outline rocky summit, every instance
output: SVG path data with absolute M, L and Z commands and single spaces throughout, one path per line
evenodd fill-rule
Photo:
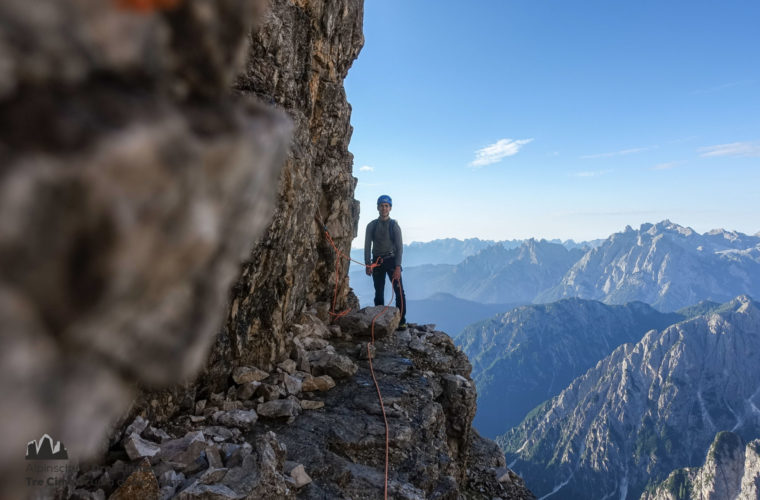
M 756 439 L 745 444 L 740 436 L 730 431 L 724 431 L 717 434 L 701 467 L 692 467 L 679 469 L 671 473 L 663 482 L 649 487 L 642 495 L 640 500 L 695 500 L 699 499 L 714 500 L 728 499 L 741 500 L 755 500 L 760 497 L 760 440 Z
M 637 343 L 622 345 L 573 382 L 558 395 L 532 411 L 521 424 L 497 439 L 513 468 L 523 476 L 531 489 L 539 495 L 556 493 L 567 499 L 607 498 L 636 499 L 648 486 L 663 480 L 675 469 L 700 465 L 717 433 L 728 429 L 748 442 L 760 434 L 760 364 L 756 361 L 760 348 L 760 307 L 747 296 L 741 296 L 708 313 L 673 325 L 660 331 L 652 330 Z
M 63 496 L 81 500 L 124 498 L 123 491 L 147 484 L 150 489 L 142 498 L 176 499 L 365 499 L 382 498 L 385 486 L 386 434 L 383 411 L 388 422 L 388 496 L 397 499 L 534 499 L 519 477 L 506 468 L 503 454 L 492 441 L 480 437 L 471 425 L 475 410 L 476 394 L 468 360 L 447 335 L 430 325 L 412 325 L 407 329 L 389 334 L 373 344 L 366 342 L 370 327 L 328 328 L 318 318 L 316 309 L 304 313 L 298 340 L 303 349 L 297 348 L 270 373 L 252 366 L 235 367 L 230 374 L 232 382 L 226 392 L 210 394 L 162 424 L 154 424 L 138 414 L 122 433 L 113 436 L 107 463 L 80 472 Z M 377 319 L 377 329 L 398 323 L 399 312 L 393 308 Z M 381 405 L 370 364 L 382 395 Z M 326 359 L 318 366 L 309 360 Z
M 622 232 L 614 234 L 597 247 L 590 250 L 570 268 L 558 285 L 539 294 L 536 301 L 547 302 L 570 296 L 575 296 L 617 304 L 636 300 L 644 302 L 662 311 L 672 311 L 689 306 L 701 300 L 725 302 L 740 294 L 760 297 L 760 237 L 717 229 L 701 235 L 690 228 L 666 220 L 655 224 L 644 224 L 636 231 L 629 226 Z
M 621 305 L 607 305 L 600 302 L 573 298 L 549 304 L 524 306 L 467 327 L 456 339 L 473 364 L 473 376 L 478 388 L 478 413 L 475 420 L 477 428 L 485 435 L 494 437 L 519 424 L 528 412 L 546 400 L 560 393 L 572 380 L 581 375 L 623 343 L 639 341 L 650 329 L 661 329 L 683 319 L 682 315 L 661 313 L 643 303 L 637 302 Z

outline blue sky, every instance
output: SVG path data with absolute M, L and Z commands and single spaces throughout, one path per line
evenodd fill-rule
M 760 231 L 760 7 L 759 1 L 608 1 L 480 0 L 469 2 L 406 0 L 365 0 L 365 45 L 344 83 L 352 108 L 354 175 L 359 179 L 355 196 L 361 203 L 360 237 L 353 244 L 361 247 L 365 224 L 377 216 L 375 201 L 380 194 L 390 194 L 395 202 L 391 216 L 400 222 L 405 242 L 474 237 L 497 240 L 534 237 L 584 240 L 605 237 L 626 227 L 668 219 L 701 232 L 720 227 L 752 234 Z

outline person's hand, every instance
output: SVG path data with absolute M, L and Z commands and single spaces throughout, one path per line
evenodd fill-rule
M 399 266 L 397 266 L 394 271 L 392 280 L 393 279 L 395 281 L 399 281 L 401 278 L 401 267 Z
M 370 266 L 366 266 L 365 269 L 367 275 L 370 276 L 372 275 L 372 268 Z

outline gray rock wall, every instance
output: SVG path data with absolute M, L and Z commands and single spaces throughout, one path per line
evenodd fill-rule
M 230 89 L 240 71 L 253 21 L 263 13 L 263 2 L 248 0 L 146 2 L 146 10 L 134 10 L 135 2 L 103 2 L 99 0 L 10 0 L 0 3 L 0 341 L 0 441 L 0 481 L 10 498 L 24 495 L 24 452 L 28 442 L 47 434 L 64 443 L 70 456 L 82 459 L 101 453 L 112 422 L 127 410 L 139 386 L 161 386 L 192 378 L 203 365 L 227 307 L 229 286 L 239 274 L 240 263 L 273 216 L 279 175 L 292 127 L 286 116 L 250 96 L 231 94 Z
M 281 175 L 274 219 L 261 243 L 253 250 L 231 295 L 231 305 L 226 322 L 213 350 L 206 379 L 217 389 L 226 384 L 227 365 L 251 363 L 268 369 L 287 355 L 292 346 L 289 328 L 307 303 L 332 300 L 336 253 L 328 243 L 316 218 L 324 221 L 335 243 L 347 255 L 357 230 L 359 207 L 353 196 L 356 181 L 352 174 L 353 156 L 347 151 L 351 135 L 350 108 L 343 87 L 343 80 L 362 46 L 363 1 L 355 0 L 312 1 L 271 1 L 271 9 L 250 41 L 250 54 L 243 73 L 237 78 L 236 89 L 242 95 L 255 95 L 287 113 L 295 125 L 290 151 Z M 341 268 L 342 277 L 338 295 L 338 306 L 345 308 L 348 290 L 345 261 Z

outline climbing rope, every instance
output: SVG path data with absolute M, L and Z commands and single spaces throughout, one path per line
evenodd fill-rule
M 373 318 L 371 324 L 371 341 L 367 345 L 367 353 L 370 371 L 377 393 L 385 428 L 385 449 L 384 500 L 388 500 L 389 460 L 389 426 L 383 400 L 381 391 L 374 370 L 372 361 L 373 357 L 371 350 L 375 343 L 375 323 L 378 317 L 385 313 L 393 302 L 395 291 L 394 283 L 398 283 L 401 300 L 401 318 L 404 314 L 405 302 L 401 280 L 393 278 L 391 284 L 391 297 L 388 304 L 378 313 Z M 350 310 L 350 308 L 340 313 L 335 313 L 335 307 L 338 293 L 340 265 L 341 258 L 347 259 L 373 271 L 383 263 L 382 258 L 378 257 L 372 264 L 367 265 L 351 258 L 341 251 L 333 241 L 326 227 L 317 216 L 315 217 L 322 227 L 328 241 L 336 253 L 335 282 L 334 294 L 332 304 L 332 309 L 330 313 L 334 320 L 347 314 Z
M 335 265 L 335 285 L 331 309 L 329 313 L 333 318 L 333 321 L 349 313 L 350 311 L 350 307 L 340 313 L 335 313 L 335 308 L 337 299 L 339 283 L 340 269 L 341 258 L 346 259 L 351 262 L 354 262 L 366 268 L 373 270 L 382 264 L 382 258 L 378 257 L 376 261 L 369 265 L 366 265 L 352 258 L 341 251 L 334 242 L 327 229 L 326 225 L 322 224 L 323 230 L 328 241 L 332 247 L 336 254 Z M 317 221 L 321 223 L 320 219 L 317 217 Z
M 146 13 L 158 10 L 172 10 L 180 6 L 181 0 L 116 0 L 117 6 L 123 9 Z

